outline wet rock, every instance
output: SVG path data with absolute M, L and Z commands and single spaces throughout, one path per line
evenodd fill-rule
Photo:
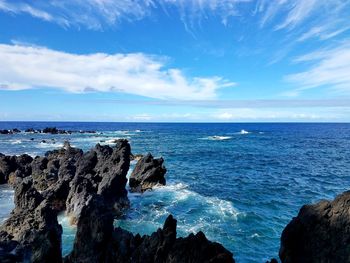
M 42 132 L 42 133 L 57 134 L 59 133 L 59 130 L 55 127 L 47 127 L 43 129 Z
M 5 232 L 0 232 L 0 262 L 5 263 L 11 263 L 24 262 L 25 260 L 25 253 L 24 249 L 19 242 L 10 239 L 13 238 Z
M 78 222 L 76 235 L 73 250 L 65 260 L 65 262 L 114 262 L 106 260 L 108 258 L 107 254 L 111 252 L 112 246 L 113 221 L 114 217 L 111 209 L 107 206 L 103 197 L 93 194 L 89 200 L 82 208 L 81 214 Z
M 51 208 L 48 203 L 34 187 L 29 177 L 16 184 L 15 191 L 15 208 L 11 213 L 9 217 L 0 228 L 0 233 L 6 233 L 10 237 L 9 240 L 18 242 L 24 250 L 28 251 L 27 254 L 30 259 L 30 262 L 61 262 L 61 239 L 62 229 L 57 220 L 57 215 Z
M 4 130 L 0 130 L 0 134 L 7 135 L 5 134 L 10 134 L 10 131 L 5 129 Z
M 142 237 L 138 234 L 135 236 L 131 233 L 118 227 L 113 230 L 113 217 L 107 207 L 103 206 L 103 198 L 99 197 L 94 197 L 83 209 L 78 225 L 77 233 L 72 253 L 66 257 L 65 262 L 121 262 L 125 263 L 130 262 L 150 263 L 155 262 L 225 262 L 229 263 L 234 262 L 232 254 L 219 244 L 206 239 L 205 235 L 201 232 L 195 235 L 192 234 L 185 238 L 176 238 L 176 220 L 170 215 L 166 220 L 162 229 L 159 229 L 150 236 L 146 235 Z
M 281 239 L 281 246 L 279 254 L 281 261 L 285 263 L 296 262 L 349 262 L 350 256 L 350 190 L 336 197 L 333 201 L 322 201 L 316 204 L 310 205 L 304 205 L 300 210 L 298 216 L 294 218 L 286 227 L 283 231 Z
M 32 128 L 29 128 L 24 131 L 27 133 L 35 133 L 36 131 L 36 130 Z
M 133 162 L 133 160 L 138 161 L 144 156 L 141 154 L 131 154 L 130 158 Z
M 166 172 L 166 168 L 162 165 L 164 161 L 163 158 L 156 159 L 149 153 L 140 159 L 137 163 L 131 175 L 129 180 L 129 184 L 132 190 L 132 191 L 143 192 L 149 189 L 158 184 L 165 185 L 166 181 L 164 176 Z

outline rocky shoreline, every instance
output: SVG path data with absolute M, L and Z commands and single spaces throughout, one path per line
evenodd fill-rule
M 114 147 L 97 145 L 87 152 L 71 147 L 67 142 L 62 149 L 47 152 L 44 156 L 31 157 L 27 155 L 15 156 L 0 155 L 0 177 L 1 183 L 9 183 L 15 188 L 15 207 L 8 218 L 0 228 L 0 262 L 234 262 L 233 255 L 220 244 L 207 240 L 202 232 L 183 238 L 176 238 L 176 221 L 170 214 L 163 227 L 149 236 L 134 235 L 127 231 L 113 226 L 114 219 L 118 218 L 129 205 L 126 188 L 128 172 L 132 155 L 129 143 L 125 140 L 118 140 Z M 143 192 L 158 184 L 165 184 L 165 177 L 166 170 L 163 164 L 163 159 L 155 159 L 149 154 L 143 157 L 140 156 L 132 175 L 131 188 L 135 191 Z M 57 220 L 57 214 L 64 211 L 71 220 L 71 224 L 77 224 L 77 233 L 75 238 L 73 251 L 63 259 L 61 250 L 62 229 Z
M 131 154 L 131 149 L 127 140 L 117 140 L 114 147 L 97 145 L 87 152 L 71 147 L 67 142 L 63 148 L 48 152 L 43 156 L 31 157 L 25 154 L 18 156 L 7 156 L 0 153 L 0 184 L 11 184 L 15 190 L 15 208 L 0 228 L 0 262 L 155 262 L 235 262 L 232 253 L 219 244 L 208 240 L 203 232 L 192 234 L 185 238 L 177 238 L 176 233 L 177 221 L 170 214 L 162 227 L 150 235 L 135 235 L 119 227 L 113 227 L 113 220 L 120 217 L 129 206 L 126 187 L 131 159 L 138 161 L 129 178 L 129 184 L 131 191 L 143 193 L 156 185 L 165 185 L 166 169 L 162 158 L 155 159 L 150 153 L 144 156 Z M 350 191 L 337 196 L 333 201 L 322 201 L 316 204 L 303 206 L 298 214 L 285 228 L 282 234 L 279 255 L 281 262 L 289 263 L 298 262 L 350 262 Z M 62 228 L 56 219 L 59 212 L 65 212 L 72 224 L 77 224 L 77 231 L 72 252 L 67 257 L 62 257 Z M 272 259 L 270 263 L 276 263 L 277 259 Z
M 34 133 L 53 134 L 65 134 L 84 133 L 88 133 L 92 134 L 97 132 L 96 131 L 90 130 L 81 130 L 77 131 L 73 130 L 67 130 L 59 129 L 55 127 L 47 127 L 43 129 L 39 129 L 29 128 L 22 131 L 16 128 L 12 129 L 4 129 L 0 130 L 0 134 L 4 135 L 8 135 L 22 133 L 22 132 L 27 133 Z

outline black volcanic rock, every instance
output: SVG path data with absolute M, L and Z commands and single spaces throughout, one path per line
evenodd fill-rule
M 77 167 L 76 174 L 70 185 L 70 191 L 66 202 L 67 214 L 71 216 L 72 222 L 76 222 L 80 214 L 82 209 L 86 203 L 93 194 L 98 194 L 104 197 L 106 202 L 111 206 L 114 207 L 116 213 L 120 214 L 123 208 L 128 206 L 127 192 L 125 186 L 127 181 L 126 176 L 129 169 L 130 161 L 130 144 L 125 140 L 119 140 L 113 148 L 107 145 L 103 146 L 98 144 L 92 149 L 84 154 L 79 160 Z
M 132 191 L 143 192 L 149 189 L 158 184 L 165 185 L 166 181 L 164 176 L 166 172 L 166 169 L 163 164 L 164 161 L 163 158 L 156 159 L 149 153 L 140 159 L 137 163 L 129 179 L 129 186 L 131 187 Z
M 55 127 L 47 127 L 43 129 L 42 132 L 43 133 L 58 134 L 59 132 L 59 130 Z
M 34 187 L 29 177 L 16 184 L 15 190 L 15 209 L 11 212 L 10 216 L 3 224 L 0 228 L 1 235 L 7 237 L 7 239 L 3 238 L 0 241 L 7 243 L 14 241 L 17 242 L 19 247 L 25 251 L 24 261 L 36 262 L 61 262 L 61 240 L 62 228 L 57 221 L 57 215 L 51 208 L 47 202 Z
M 65 260 L 65 262 L 111 262 L 106 260 L 108 258 L 107 254 L 112 252 L 111 244 L 113 229 L 113 224 L 114 216 L 111 209 L 107 206 L 103 197 L 93 194 L 82 208 L 77 227 L 77 231 L 74 243 L 73 251 L 70 254 Z
M 83 208 L 78 223 L 76 236 L 73 251 L 65 259 L 65 263 L 74 262 L 93 262 L 129 263 L 176 262 L 205 262 L 225 262 L 229 263 L 234 262 L 232 254 L 221 245 L 207 240 L 202 231 L 195 235 L 192 234 L 185 238 L 176 238 L 176 220 L 170 215 L 166 220 L 162 229 L 159 229 L 150 236 L 134 235 L 127 231 L 120 228 L 113 229 L 113 221 L 114 215 L 110 207 L 105 205 L 106 203 L 103 197 L 99 195 L 94 195 Z
M 4 130 L 0 130 L 0 134 L 6 135 L 4 134 L 10 134 L 10 131 L 5 129 Z
M 280 258 L 283 263 L 302 262 L 350 262 L 350 190 L 336 197 L 333 201 L 322 201 L 316 204 L 310 205 L 304 205 L 300 210 L 298 216 L 294 218 L 286 227 L 283 232 L 281 239 Z

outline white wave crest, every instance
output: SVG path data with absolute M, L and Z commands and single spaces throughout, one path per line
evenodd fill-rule
M 20 144 L 23 142 L 20 140 L 11 140 L 11 144 L 15 145 L 16 144 Z
M 221 136 L 216 135 L 212 136 L 209 136 L 201 139 L 208 140 L 220 141 L 225 140 L 229 140 L 233 137 L 227 136 Z
M 241 135 L 246 134 L 247 134 L 251 133 L 245 130 L 243 128 L 240 132 L 240 134 L 243 134 Z

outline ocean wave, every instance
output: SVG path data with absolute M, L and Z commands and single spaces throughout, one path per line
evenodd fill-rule
M 229 140 L 233 137 L 229 136 L 223 136 L 213 135 L 215 136 L 210 136 L 203 138 L 200 139 L 209 140 L 220 141 L 225 140 Z
M 64 146 L 63 143 L 59 143 L 43 142 L 39 142 L 41 143 L 37 144 L 37 147 L 40 148 L 48 149 L 51 148 L 60 148 Z
M 242 135 L 251 133 L 252 132 L 247 131 L 243 129 L 239 132 L 239 134 L 243 134 Z
M 20 140 L 10 140 L 11 144 L 15 145 L 16 144 L 20 144 L 23 142 Z
M 134 233 L 149 234 L 154 231 L 163 224 L 165 219 L 169 214 L 173 214 L 178 221 L 178 229 L 179 235 L 183 236 L 200 231 L 206 231 L 209 237 L 218 237 L 214 232 L 224 234 L 228 225 L 232 227 L 236 224 L 239 218 L 244 217 L 244 213 L 238 211 L 230 201 L 217 198 L 218 197 L 205 196 L 190 190 L 186 184 L 182 183 L 175 183 L 164 186 L 158 186 L 154 187 L 153 191 L 149 191 L 142 194 L 136 193 L 129 193 L 129 197 L 131 204 L 131 209 L 127 211 L 125 219 L 116 221 L 116 225 L 120 226 Z

